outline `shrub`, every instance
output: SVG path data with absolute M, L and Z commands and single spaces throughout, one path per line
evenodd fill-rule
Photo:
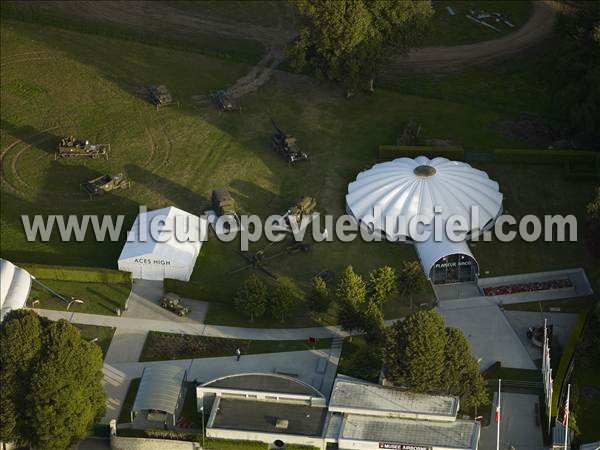
M 38 279 L 67 281 L 88 282 L 113 283 L 131 283 L 131 274 L 127 272 L 122 272 L 117 270 L 97 268 L 47 265 L 33 264 L 25 264 L 20 265 Z

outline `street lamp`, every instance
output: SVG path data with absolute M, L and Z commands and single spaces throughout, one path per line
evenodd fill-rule
M 204 413 L 204 406 L 201 406 L 200 409 L 202 416 L 201 421 L 202 419 L 202 450 L 205 450 L 205 425 L 204 418 L 205 420 Z
M 75 299 L 73 298 L 72 300 L 68 302 L 66 309 L 68 311 L 70 307 L 73 303 L 78 304 L 84 304 L 84 301 L 79 299 Z

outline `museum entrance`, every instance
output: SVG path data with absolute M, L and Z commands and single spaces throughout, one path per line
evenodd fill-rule
M 430 273 L 430 279 L 433 284 L 447 284 L 454 283 L 475 282 L 479 272 L 477 263 L 472 256 L 462 254 L 451 254 L 441 258 L 432 266 Z

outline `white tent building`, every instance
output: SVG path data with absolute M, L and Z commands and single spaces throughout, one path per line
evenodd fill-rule
M 122 271 L 131 272 L 133 278 L 151 280 L 161 280 L 168 278 L 188 281 L 191 275 L 202 244 L 207 235 L 207 224 L 206 220 L 175 207 L 168 207 L 139 214 L 134 222 L 118 260 L 118 268 Z
M 0 321 L 3 320 L 5 315 L 13 309 L 19 309 L 24 307 L 29 296 L 32 282 L 32 276 L 25 270 L 16 266 L 9 261 L 4 259 L 0 259 L 0 306 L 1 310 Z
M 479 267 L 465 240 L 490 228 L 501 213 L 503 196 L 500 192 L 498 183 L 490 179 L 486 173 L 463 162 L 453 161 L 441 157 L 430 159 L 424 156 L 413 158 L 401 158 L 378 164 L 358 174 L 356 180 L 349 184 L 346 199 L 346 211 L 359 222 L 361 227 L 371 233 L 393 241 L 402 241 L 414 243 L 425 274 L 435 284 L 475 280 L 479 273 Z M 444 231 L 436 241 L 432 228 L 437 216 L 443 227 L 452 216 L 461 216 L 465 221 L 468 231 L 465 237 L 457 242 L 449 238 Z M 421 228 L 410 228 L 411 219 L 418 217 L 432 223 Z M 416 234 L 431 230 L 431 236 L 426 240 L 420 240 Z

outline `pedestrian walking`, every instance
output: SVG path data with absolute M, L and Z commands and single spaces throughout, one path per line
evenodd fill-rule
M 236 354 L 236 361 L 239 361 L 241 357 L 241 351 L 238 347 L 235 352 Z

